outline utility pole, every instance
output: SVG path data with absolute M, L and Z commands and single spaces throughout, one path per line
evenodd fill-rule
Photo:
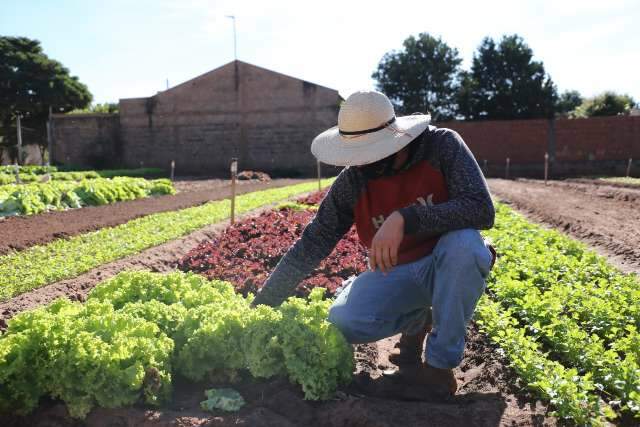
M 234 15 L 226 15 L 226 17 L 231 19 L 233 20 L 233 24 L 234 44 L 234 60 L 237 60 L 237 45 L 236 26 L 236 19 Z

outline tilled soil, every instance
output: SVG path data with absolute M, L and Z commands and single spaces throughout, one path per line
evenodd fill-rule
M 86 425 L 91 426 L 147 426 L 151 427 L 178 426 L 188 427 L 195 426 L 361 426 L 365 427 L 410 426 L 488 426 L 555 426 L 557 420 L 548 416 L 545 406 L 533 399 L 520 388 L 516 377 L 496 351 L 473 326 L 469 327 L 467 348 L 463 362 L 455 372 L 459 386 L 459 392 L 452 398 L 430 396 L 428 387 L 409 387 L 401 383 L 392 382 L 381 374 L 389 366 L 388 355 L 399 336 L 393 337 L 371 344 L 357 346 L 355 355 L 357 364 L 353 383 L 341 389 L 333 400 L 321 402 L 305 401 L 300 389 L 284 379 L 256 382 L 246 378 L 235 384 L 208 383 L 192 384 L 176 382 L 173 401 L 169 407 L 158 409 L 135 407 L 120 409 L 94 409 L 83 423 L 75 422 L 69 418 L 62 403 L 47 401 L 32 416 L 21 418 L 6 418 L 2 426 L 21 426 L 48 427 Z M 236 413 L 207 413 L 200 409 L 199 402 L 204 400 L 203 391 L 212 387 L 233 387 L 241 393 L 247 404 Z
M 115 226 L 139 217 L 155 213 L 177 210 L 199 205 L 211 201 L 230 197 L 230 184 L 228 180 L 210 179 L 206 180 L 180 180 L 175 183 L 178 194 L 152 197 L 100 206 L 93 206 L 64 211 L 56 211 L 30 216 L 8 217 L 0 221 L 0 255 L 13 250 L 21 250 L 34 245 L 47 243 L 55 239 L 73 236 L 102 228 Z M 235 193 L 239 194 L 295 184 L 305 181 L 297 179 L 278 179 L 267 182 L 251 181 L 239 181 Z
M 586 180 L 574 181 L 549 181 L 547 186 L 543 181 L 490 179 L 489 184 L 492 193 L 502 200 L 508 203 L 531 219 L 560 230 L 584 242 L 606 257 L 622 271 L 640 273 L 640 188 L 633 188 L 607 185 L 600 182 Z

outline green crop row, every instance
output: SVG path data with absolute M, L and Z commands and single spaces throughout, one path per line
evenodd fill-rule
M 350 381 L 354 365 L 351 347 L 338 330 L 326 320 L 331 300 L 323 300 L 323 288 L 314 289 L 309 300 L 291 298 L 276 309 L 266 306 L 250 307 L 251 297 L 244 299 L 227 282 L 209 281 L 201 276 L 177 272 L 165 275 L 146 272 L 124 272 L 92 289 L 85 305 L 60 298 L 46 307 L 19 314 L 9 321 L 7 332 L 0 337 L 0 412 L 28 413 L 37 406 L 40 399 L 47 395 L 64 401 L 72 417 L 83 418 L 94 406 L 119 407 L 142 402 L 152 405 L 162 404 L 170 400 L 172 379 L 176 374 L 197 382 L 211 375 L 228 379 L 241 370 L 246 370 L 256 379 L 283 375 L 301 386 L 307 399 L 327 399 L 339 385 Z
M 19 174 L 21 183 L 43 182 L 49 179 L 55 181 L 79 181 L 84 179 L 111 178 L 123 176 L 128 177 L 140 177 L 161 176 L 164 172 L 162 169 L 156 168 L 120 169 L 90 171 L 55 171 L 56 167 L 52 167 L 47 178 L 45 167 L 33 167 L 21 166 Z M 0 185 L 16 184 L 15 167 L 11 166 L 9 167 L 3 166 L 0 170 Z M 23 169 L 24 168 L 40 168 L 38 169 Z
M 529 222 L 502 204 L 497 204 L 498 219 L 494 228 L 485 233 L 500 250 L 500 262 L 496 266 L 492 275 L 493 279 L 511 279 L 525 283 L 543 293 L 548 292 L 562 302 L 564 312 L 573 318 L 586 331 L 597 335 L 604 339 L 606 343 L 612 343 L 622 336 L 626 335 L 628 325 L 640 326 L 640 282 L 636 275 L 624 275 L 607 263 L 606 259 L 587 249 L 584 245 L 553 230 L 546 230 Z
M 36 183 L 21 185 L 10 185 L 0 186 L 0 216 L 23 215 L 31 215 L 53 210 L 61 210 L 92 205 L 103 205 L 128 200 L 132 200 L 153 195 L 174 194 L 175 190 L 169 180 L 163 179 L 149 181 L 141 178 L 118 177 L 111 179 L 100 179 L 84 180 L 80 182 L 60 182 Z
M 525 329 L 521 328 L 518 322 L 511 314 L 511 310 L 503 310 L 501 305 L 484 296 L 480 300 L 475 316 L 482 332 L 486 333 L 494 343 L 498 345 L 509 361 L 510 365 L 529 388 L 548 401 L 555 407 L 554 415 L 564 419 L 571 419 L 579 425 L 606 425 L 606 419 L 616 416 L 611 408 L 601 402 L 597 395 L 593 393 L 596 388 L 589 374 L 581 376 L 575 368 L 567 369 L 561 364 L 548 358 L 536 340 L 525 334 Z
M 58 167 L 53 166 L 27 165 L 21 165 L 17 166 L 19 173 L 36 174 L 44 174 L 58 171 Z M 0 165 L 0 173 L 8 173 L 15 174 L 16 165 Z
M 59 239 L 42 246 L 37 246 L 18 252 L 0 256 L 0 301 L 41 286 L 78 275 L 98 266 L 180 237 L 200 228 L 229 218 L 231 202 L 227 199 L 209 203 L 199 206 L 176 211 L 154 214 L 133 220 L 119 226 L 111 227 L 65 239 Z M 286 187 L 272 189 L 241 195 L 236 198 L 236 210 L 238 214 L 306 192 L 314 190 L 318 186 L 315 181 Z M 323 185 L 329 185 L 333 180 L 323 180 Z
M 559 406 L 552 400 L 561 415 L 577 419 L 588 415 L 596 407 L 604 408 L 601 415 L 612 416 L 611 407 L 619 407 L 624 411 L 640 417 L 640 335 L 637 330 L 640 323 L 640 310 L 637 303 L 640 297 L 640 282 L 635 275 L 624 275 L 583 245 L 552 230 L 547 230 L 530 223 L 503 204 L 498 203 L 496 226 L 485 234 L 499 250 L 500 258 L 488 282 L 489 294 L 496 302 L 483 301 L 479 316 L 492 340 L 501 345 L 514 366 L 523 378 L 546 398 L 550 399 L 548 391 L 540 391 L 535 379 L 536 365 L 545 366 L 540 360 L 548 358 L 539 352 L 532 355 L 522 355 L 519 348 L 528 345 L 541 346 L 539 351 L 550 350 L 552 359 L 563 362 L 581 375 L 588 385 L 576 397 L 589 393 L 592 404 L 587 405 L 581 396 L 582 406 Z M 505 323 L 519 336 L 517 345 L 501 342 L 505 336 L 501 331 Z M 600 394 L 611 406 L 594 406 Z M 534 373 L 523 371 L 527 365 Z M 509 317 L 507 322 L 499 316 Z M 579 407 L 586 411 L 580 415 Z
M 549 291 L 543 293 L 526 283 L 509 279 L 502 280 L 498 279 L 492 285 L 492 292 L 504 307 L 508 307 L 522 323 L 530 336 L 540 341 L 564 362 L 591 375 L 598 389 L 604 389 L 614 401 L 619 400 L 624 410 L 634 413 L 640 413 L 640 367 L 638 363 L 640 352 L 640 336 L 634 325 L 628 325 L 626 330 L 627 334 L 608 347 L 598 335 L 588 333 L 579 327 L 575 321 L 564 313 L 564 300 L 558 298 L 556 294 Z

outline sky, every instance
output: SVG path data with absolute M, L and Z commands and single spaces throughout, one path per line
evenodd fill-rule
M 632 0 L 430 1 L 266 0 L 0 0 L 0 36 L 23 36 L 40 40 L 46 55 L 61 62 L 91 90 L 95 102 L 116 102 L 119 98 L 146 97 L 171 87 L 234 60 L 233 21 L 226 15 L 235 15 L 238 59 L 272 70 L 338 90 L 344 98 L 356 90 L 375 88 L 371 75 L 386 52 L 401 49 L 403 39 L 426 31 L 459 50 L 465 70 L 470 67 L 474 52 L 484 37 L 498 38 L 506 34 L 520 34 L 533 50 L 536 60 L 541 61 L 560 91 L 577 90 L 584 96 L 592 96 L 606 90 L 627 93 L 640 101 L 640 1 Z

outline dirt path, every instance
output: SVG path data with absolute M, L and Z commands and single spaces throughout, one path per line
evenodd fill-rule
M 139 217 L 155 213 L 176 210 L 198 205 L 214 200 L 227 198 L 230 194 L 230 184 L 227 180 L 211 179 L 207 180 L 183 180 L 175 182 L 178 194 L 147 198 L 101 206 L 95 206 L 65 211 L 50 212 L 38 215 L 6 218 L 0 222 L 0 255 L 13 250 L 21 250 L 37 244 L 44 244 L 61 237 L 68 237 L 102 228 L 115 226 Z M 239 194 L 304 182 L 306 180 L 278 179 L 267 182 L 251 181 L 238 181 L 237 194 Z
M 373 344 L 356 346 L 356 370 L 353 383 L 338 392 L 335 399 L 323 402 L 305 401 L 299 388 L 291 385 L 286 379 L 255 382 L 247 379 L 235 384 L 205 383 L 195 384 L 175 383 L 173 402 L 169 407 L 156 410 L 133 407 L 121 409 L 94 409 L 82 425 L 101 427 L 112 426 L 184 427 L 207 426 L 231 426 L 242 425 L 254 427 L 267 426 L 279 427 L 300 426 L 360 426 L 364 427 L 421 426 L 455 427 L 464 426 L 555 426 L 556 420 L 548 416 L 546 407 L 523 392 L 514 375 L 495 350 L 473 326 L 469 328 L 467 349 L 462 363 L 455 373 L 459 384 L 459 392 L 455 397 L 447 399 L 430 397 L 426 388 L 407 387 L 403 384 L 390 384 L 380 373 L 389 366 L 388 354 L 399 337 L 392 337 Z M 199 408 L 204 390 L 213 387 L 233 387 L 241 393 L 247 403 L 238 413 L 206 413 Z M 4 419 L 3 426 L 78 426 L 68 417 L 63 403 L 46 402 L 30 417 Z
M 551 181 L 546 187 L 542 181 L 528 180 L 511 181 L 499 179 L 488 179 L 491 192 L 534 220 L 556 228 L 588 244 L 623 271 L 640 273 L 640 189 L 612 186 L 587 180 L 577 181 Z

